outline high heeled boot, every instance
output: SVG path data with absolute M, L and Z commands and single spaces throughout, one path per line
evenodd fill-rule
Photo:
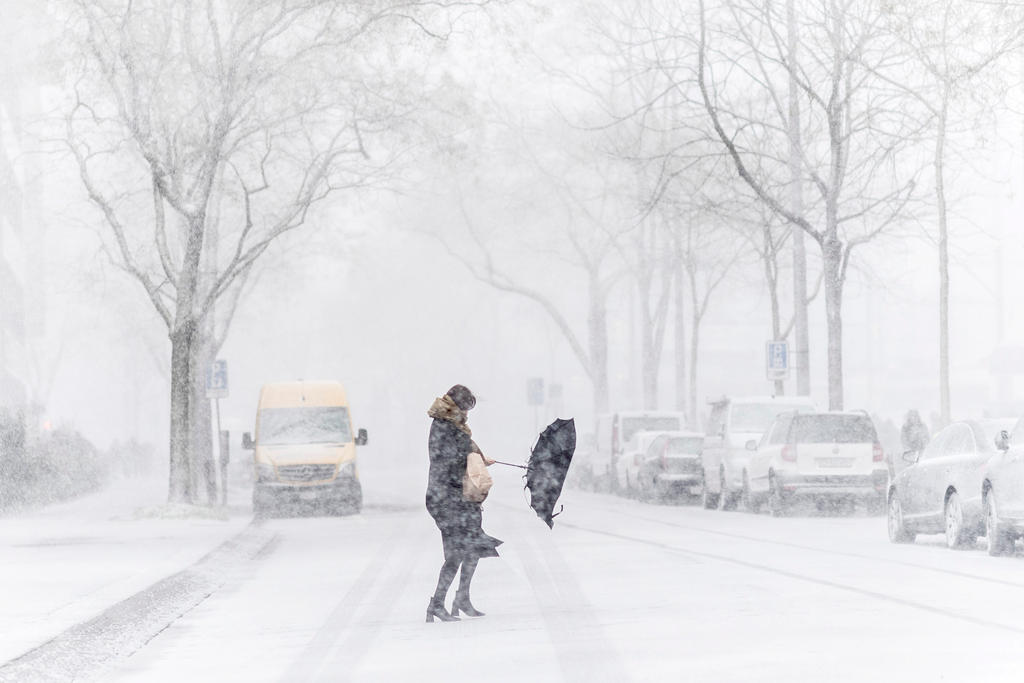
M 453 602 L 452 614 L 455 618 L 459 615 L 460 611 L 467 616 L 474 617 L 481 617 L 486 614 L 474 608 L 470 601 L 468 592 L 464 593 L 458 591 Z
M 426 622 L 433 622 L 435 617 L 444 622 L 459 621 L 457 615 L 450 614 L 444 607 L 443 601 L 432 597 L 429 602 L 426 612 Z

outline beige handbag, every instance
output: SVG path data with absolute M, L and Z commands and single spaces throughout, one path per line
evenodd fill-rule
M 482 454 L 478 452 L 472 452 L 467 456 L 466 470 L 463 480 L 463 498 L 470 502 L 483 502 L 486 498 L 493 483 Z

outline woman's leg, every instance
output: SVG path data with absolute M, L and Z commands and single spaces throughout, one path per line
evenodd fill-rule
M 472 604 L 470 600 L 470 585 L 478 563 L 478 557 L 462 562 L 459 586 L 454 600 L 452 613 L 456 616 L 460 612 L 464 613 L 468 616 L 475 617 L 484 616 L 484 613 L 476 609 Z
M 468 603 L 469 599 L 470 585 L 478 563 L 478 557 L 472 559 L 464 560 L 461 565 L 461 569 L 459 585 L 457 591 L 457 595 Z
M 443 604 L 449 588 L 453 581 L 459 567 L 459 560 L 454 558 L 445 560 L 440 570 L 436 589 L 433 598 L 436 603 Z

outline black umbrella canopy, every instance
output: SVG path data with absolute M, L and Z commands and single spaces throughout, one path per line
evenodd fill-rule
M 527 466 L 526 485 L 531 494 L 530 504 L 540 518 L 553 528 L 554 507 L 561 493 L 576 446 L 576 431 L 573 419 L 556 419 L 540 435 L 533 449 Z

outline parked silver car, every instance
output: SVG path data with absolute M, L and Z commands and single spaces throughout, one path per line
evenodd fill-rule
M 1007 555 L 1012 553 L 1015 540 L 1024 536 L 1024 418 L 1020 418 L 1011 432 L 1004 431 L 996 435 L 996 451 L 989 461 L 980 489 L 987 549 L 990 555 Z
M 945 533 L 947 545 L 952 549 L 972 545 L 984 530 L 983 503 L 983 485 L 990 460 L 997 454 L 994 438 L 1009 425 L 1005 420 L 957 421 L 938 432 L 923 451 L 903 453 L 903 458 L 910 463 L 890 484 L 887 499 L 887 518 L 890 541 L 897 543 L 912 542 L 918 533 Z
M 660 433 L 649 445 L 639 468 L 637 479 L 640 498 L 649 501 L 653 500 L 662 501 L 670 498 L 685 497 L 694 498 L 702 493 L 703 485 L 703 469 L 701 463 L 701 452 L 703 445 L 703 434 L 695 432 L 674 431 Z

